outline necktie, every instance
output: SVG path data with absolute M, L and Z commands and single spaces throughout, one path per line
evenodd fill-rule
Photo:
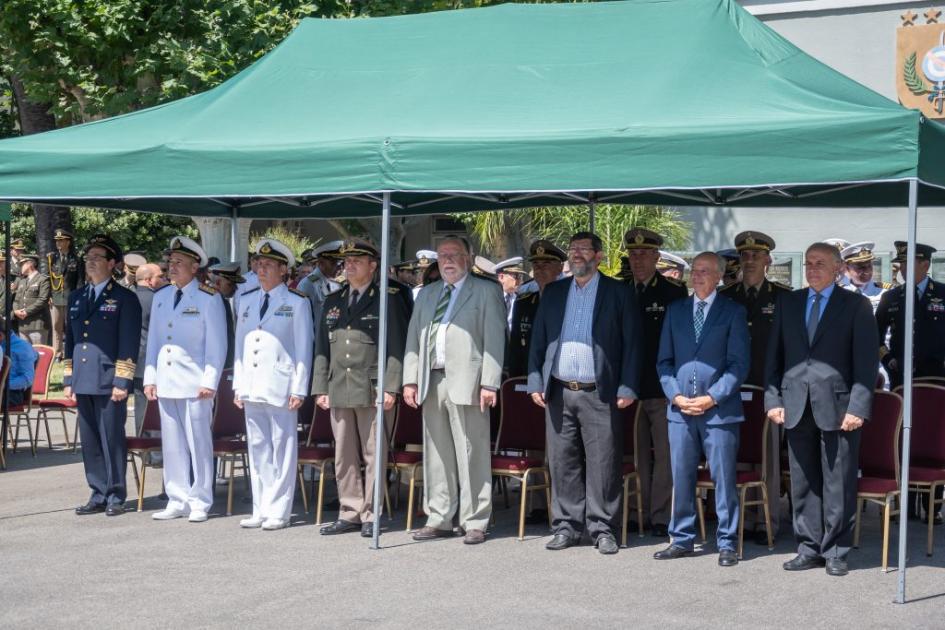
M 359 291 L 357 290 L 352 290 L 350 298 L 349 307 L 351 307 L 355 305 L 358 301 L 359 297 Z
M 87 298 L 88 303 L 90 304 L 94 303 L 95 299 L 95 290 L 93 285 L 89 285 L 88 293 Z
M 696 341 L 699 341 L 704 322 L 704 317 L 705 307 L 707 306 L 707 302 L 701 300 L 697 305 L 697 310 L 694 317 L 694 329 Z
M 174 309 L 176 309 L 181 299 L 183 294 L 182 289 L 178 288 L 175 294 L 174 305 Z
M 269 296 L 267 292 L 264 296 L 264 300 L 261 306 L 259 314 L 259 318 L 261 321 L 267 311 L 269 306 Z
M 815 292 L 813 304 L 811 308 L 807 323 L 808 341 L 812 343 L 816 332 L 820 317 L 821 308 L 820 304 L 822 296 L 819 292 Z
M 453 285 L 446 284 L 445 289 L 436 307 L 433 319 L 431 322 L 428 344 L 430 359 L 430 364 L 432 367 L 435 357 L 435 344 L 437 332 L 440 324 L 449 306 Z
M 641 282 L 637 282 L 639 283 L 636 283 L 636 291 L 638 296 L 643 294 L 642 293 L 644 292 L 645 288 L 645 284 Z

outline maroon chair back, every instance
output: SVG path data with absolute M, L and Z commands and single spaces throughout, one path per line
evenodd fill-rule
M 149 400 L 147 402 L 144 418 L 142 423 L 141 432 L 138 437 L 141 437 L 146 432 L 160 432 L 161 428 L 161 420 L 158 402 Z
M 496 444 L 496 451 L 512 449 L 523 451 L 527 450 L 544 451 L 546 446 L 545 410 L 532 402 L 527 392 L 527 379 L 523 377 L 509 378 L 501 385 L 500 402 L 501 419 Z
M 423 440 L 422 407 L 414 408 L 409 406 L 401 398 L 397 407 L 397 414 L 392 442 L 396 449 L 408 444 L 421 445 Z
M 330 410 L 325 410 L 315 404 L 309 433 L 308 446 L 325 446 L 330 445 L 334 442 L 334 437 L 332 428 Z
M 32 395 L 47 398 L 49 382 L 53 364 L 55 352 L 51 346 L 38 344 L 32 346 L 38 355 L 32 387 Z
M 764 393 L 762 388 L 750 385 L 742 385 L 741 394 L 745 419 L 741 424 L 738 454 L 736 460 L 739 464 L 761 465 L 764 460 L 764 446 L 763 441 L 764 431 L 768 423 L 767 417 L 764 407 Z
M 626 408 L 620 411 L 624 419 L 624 437 L 623 456 L 625 460 L 628 457 L 632 457 L 635 463 L 636 458 L 635 445 L 637 438 L 636 432 L 638 415 L 640 410 L 640 403 L 636 399 L 633 404 Z
M 945 468 L 945 386 L 925 383 L 914 384 L 911 441 L 911 465 L 935 468 Z
M 11 367 L 11 363 L 4 354 L 0 354 L 0 400 L 3 400 L 8 382 L 8 378 Z
M 227 369 L 222 372 L 216 395 L 214 418 L 212 426 L 212 434 L 214 439 L 224 439 L 246 434 L 245 416 L 243 410 L 234 405 L 234 393 L 232 385 L 233 377 L 233 369 Z
M 859 458 L 859 466 L 864 476 L 891 479 L 899 479 L 899 445 L 902 420 L 903 400 L 899 394 L 878 389 L 874 394 L 871 416 L 861 430 L 861 438 Z

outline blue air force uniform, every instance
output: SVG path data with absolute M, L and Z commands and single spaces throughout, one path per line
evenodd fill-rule
M 131 392 L 142 322 L 140 302 L 135 294 L 110 279 L 94 287 L 95 299 L 89 296 L 90 286 L 71 291 L 68 301 L 68 318 L 65 334 L 63 385 L 71 387 L 76 397 L 86 479 L 92 491 L 90 502 L 93 506 L 122 506 L 126 497 L 125 479 L 127 451 L 125 440 L 125 427 L 127 412 L 127 400 L 115 401 L 111 399 L 113 387 Z M 93 238 L 91 246 L 104 247 Z

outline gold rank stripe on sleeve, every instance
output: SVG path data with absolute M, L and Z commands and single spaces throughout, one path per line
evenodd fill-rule
M 115 363 L 115 374 L 117 378 L 133 379 L 135 371 L 135 362 L 130 359 L 125 360 L 117 360 Z
M 73 373 L 73 363 L 72 359 L 63 359 L 63 369 L 64 367 L 63 374 L 65 376 L 71 376 Z

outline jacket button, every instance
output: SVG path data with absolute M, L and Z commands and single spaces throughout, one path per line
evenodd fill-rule
M 171 352 L 171 348 L 169 347 L 165 350 L 169 353 Z M 169 341 L 171 338 L 172 337 L 168 337 Z
M 86 358 L 82 358 L 81 361 L 82 362 L 86 362 L 87 360 Z
M 168 335 L 167 340 L 172 340 L 172 338 L 173 337 L 169 336 Z M 168 352 L 170 352 L 170 349 L 168 349 Z
M 89 320 L 85 320 L 84 323 L 86 325 L 88 325 L 90 323 Z
M 83 344 L 82 348 L 83 350 L 87 350 L 87 345 Z
M 173 327 L 173 324 L 172 323 L 168 323 L 168 327 L 171 328 Z
M 350 354 L 346 354 L 346 358 L 350 358 Z
M 169 366 L 171 365 L 171 363 L 169 360 L 166 364 Z
M 256 350 L 255 351 L 254 349 L 253 354 L 258 354 L 258 349 Z
M 346 371 L 350 372 L 351 370 L 351 368 L 349 367 L 345 369 L 347 370 Z
M 88 333 L 86 331 L 84 334 L 83 332 L 83 337 L 88 337 Z
M 253 367 L 257 367 L 258 366 L 256 362 L 255 364 L 254 362 Z

